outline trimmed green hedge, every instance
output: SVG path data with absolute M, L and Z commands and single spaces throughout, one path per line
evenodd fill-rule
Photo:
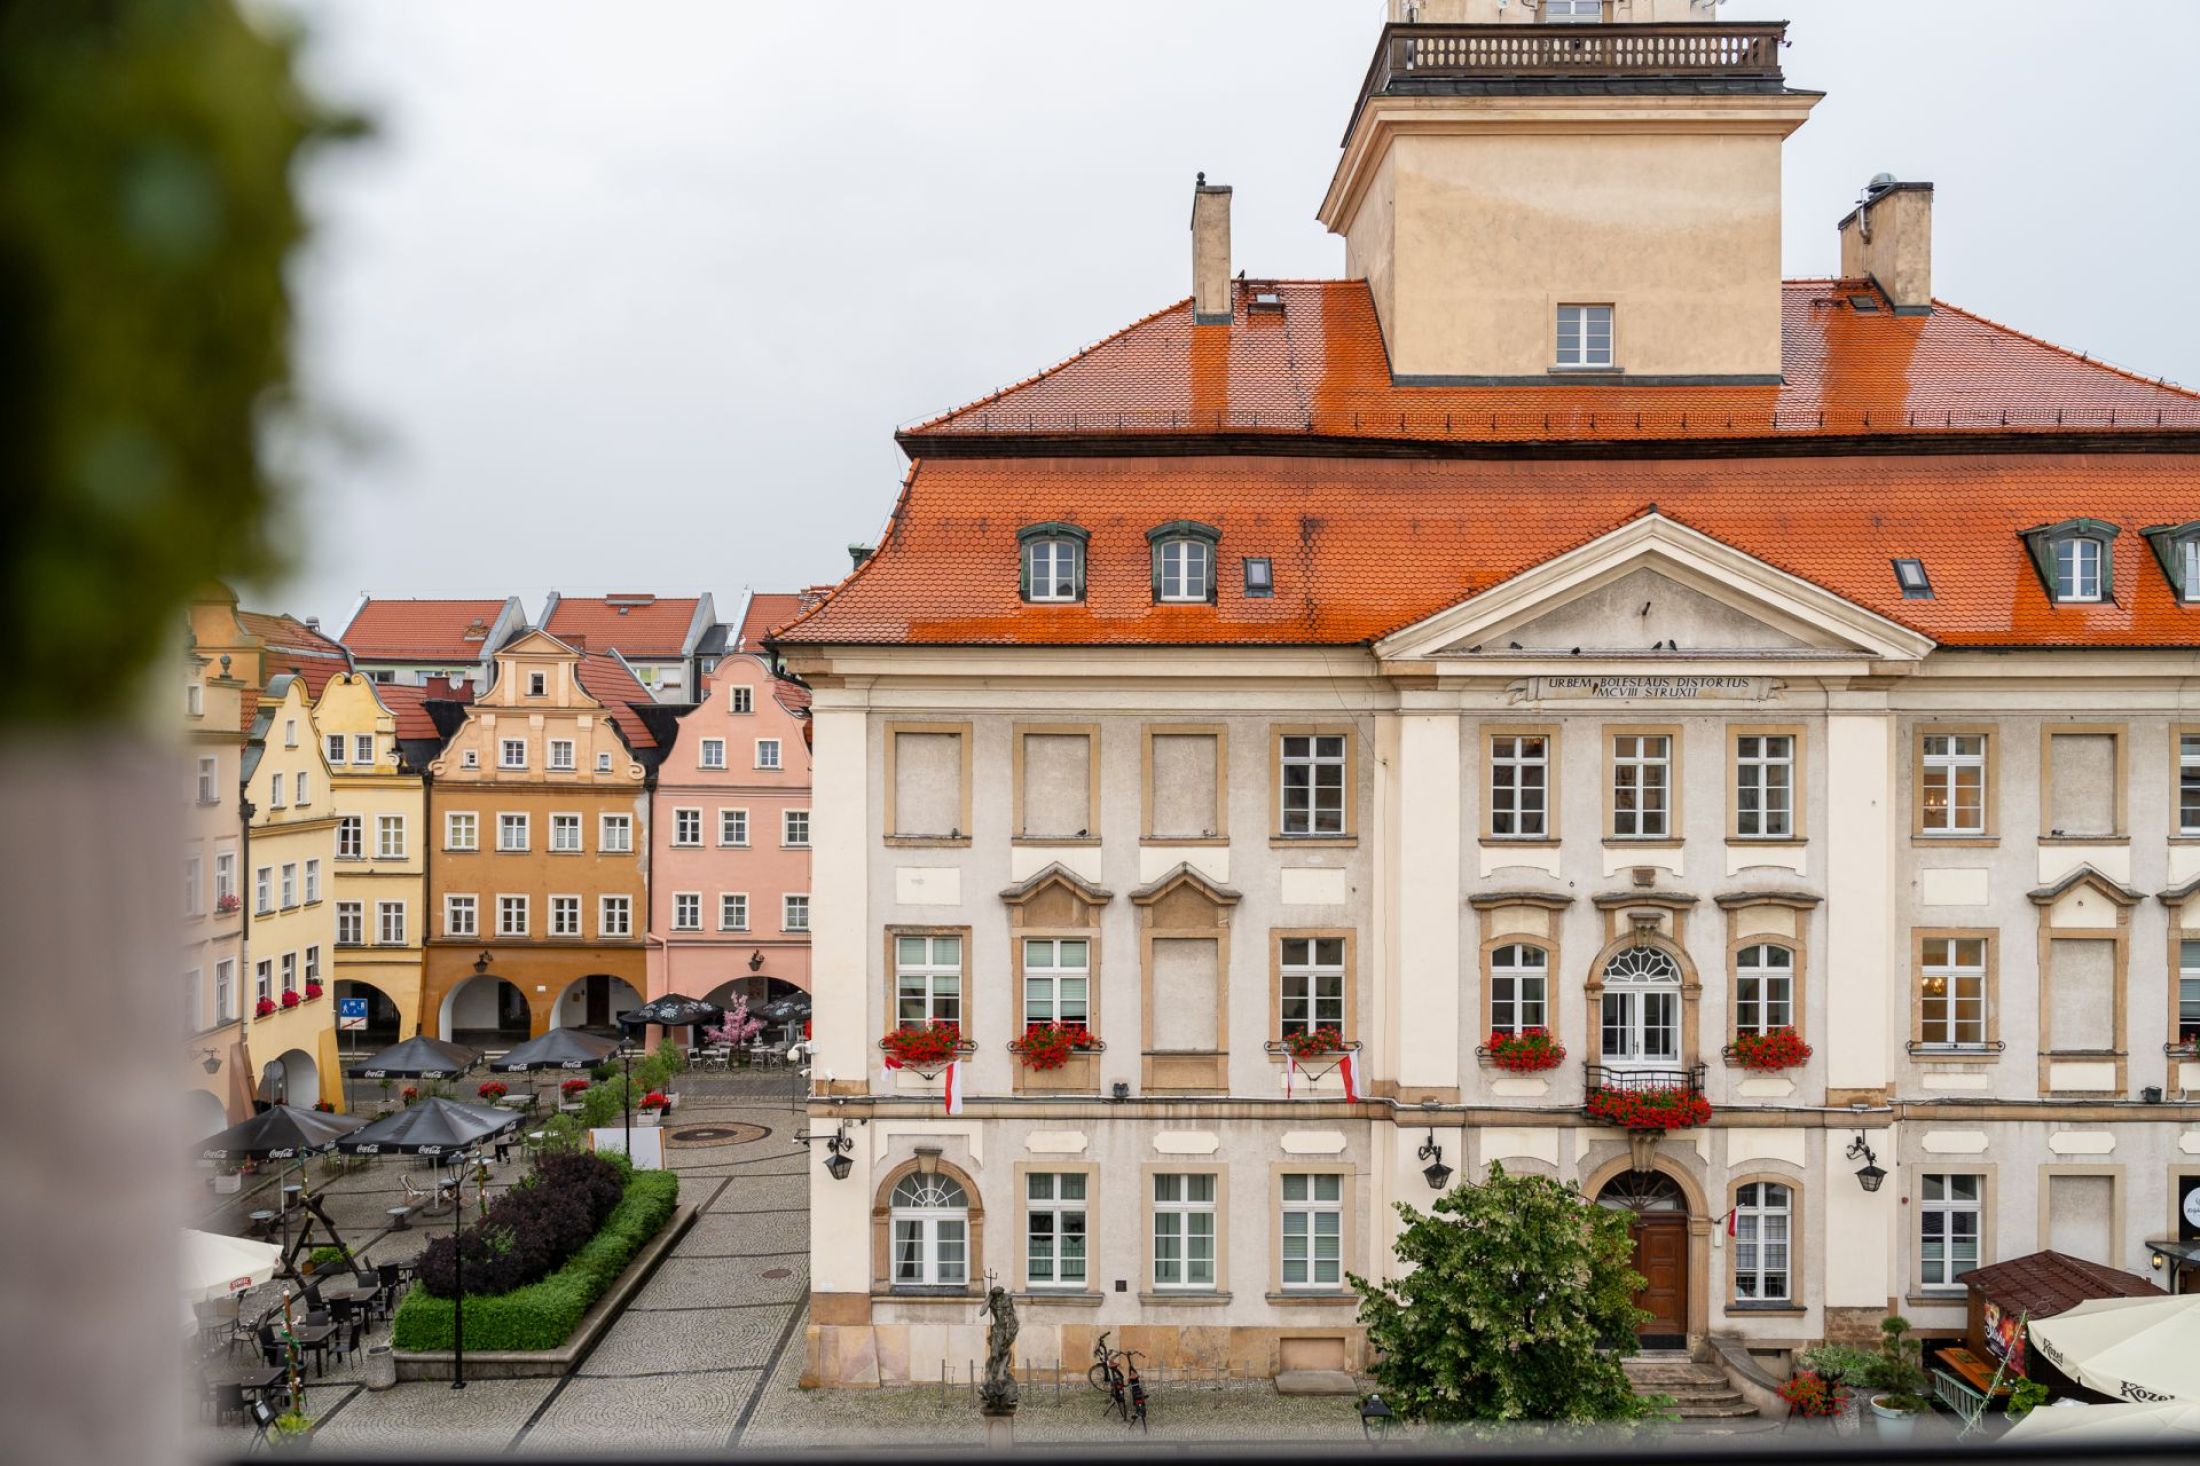
M 550 1350 L 564 1345 L 589 1307 L 606 1292 L 639 1251 L 663 1227 L 677 1206 L 678 1178 L 672 1171 L 635 1172 L 603 1229 L 562 1267 L 538 1282 L 495 1296 L 468 1295 L 465 1301 L 465 1341 L 469 1350 Z M 417 1286 L 408 1291 L 395 1316 L 392 1340 L 399 1351 L 444 1351 L 452 1348 L 453 1301 L 435 1298 Z

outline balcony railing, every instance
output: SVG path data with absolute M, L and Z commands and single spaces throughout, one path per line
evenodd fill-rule
M 1784 84 L 1779 55 L 1786 27 L 1784 22 L 1683 24 L 1568 24 L 1394 25 L 1385 28 L 1354 113 L 1354 124 L 1370 96 L 1424 91 L 1440 93 L 1459 82 L 1538 83 L 1559 81 L 1752 84 Z
M 1691 1093 L 1702 1093 L 1708 1066 L 1700 1062 L 1690 1066 L 1661 1068 L 1623 1067 L 1592 1063 L 1584 1065 L 1585 1088 L 1590 1091 L 1603 1090 L 1637 1092 L 1651 1090 L 1681 1090 Z

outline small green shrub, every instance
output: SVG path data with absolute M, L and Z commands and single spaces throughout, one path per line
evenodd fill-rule
M 313 1249 L 308 1260 L 316 1273 L 346 1270 L 352 1265 L 344 1249 L 333 1246 L 320 1246 Z

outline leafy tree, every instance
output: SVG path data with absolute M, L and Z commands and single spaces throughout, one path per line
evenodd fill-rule
M 1350 1281 L 1363 1298 L 1359 1318 L 1380 1358 L 1375 1370 L 1384 1398 L 1402 1419 L 1440 1424 L 1513 1422 L 1582 1424 L 1638 1418 L 1655 1408 L 1635 1394 L 1620 1364 L 1644 1315 L 1631 1300 L 1644 1281 L 1632 1268 L 1632 1246 L 1626 1214 L 1594 1205 L 1576 1187 L 1536 1176 L 1510 1176 L 1494 1163 L 1484 1183 L 1463 1182 L 1437 1200 L 1430 1215 L 1398 1203 L 1405 1226 L 1394 1249 L 1405 1275 L 1380 1285 L 1353 1274 Z

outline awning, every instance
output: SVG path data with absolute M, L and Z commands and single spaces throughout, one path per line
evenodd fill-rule
M 2051 1318 L 2034 1318 L 2028 1327 L 2032 1346 L 2060 1371 L 2087 1388 L 2121 1400 L 2150 1403 L 2179 1400 L 2200 1400 L 2200 1295 L 2096 1299 Z
M 2106 1405 L 2060 1405 L 2032 1410 L 2002 1437 L 2004 1441 L 2034 1444 L 2046 1440 L 2053 1446 L 2068 1447 L 2088 1442 L 2143 1441 L 2174 1447 L 2178 1440 L 2186 1441 L 2185 1451 L 2200 1449 L 2200 1402 L 2176 1401 L 2163 1403 L 2126 1403 Z

